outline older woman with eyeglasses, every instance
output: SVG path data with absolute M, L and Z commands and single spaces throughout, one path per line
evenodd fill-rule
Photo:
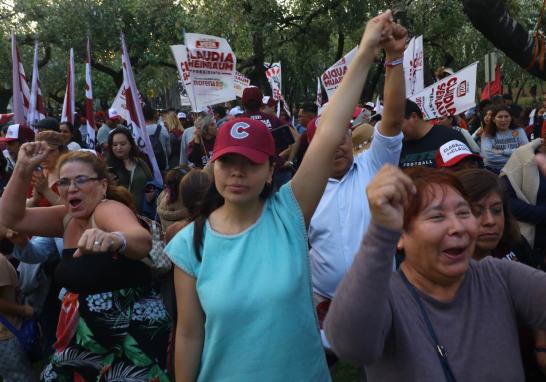
M 51 149 L 44 141 L 22 145 L 13 175 L 0 200 L 0 224 L 21 233 L 64 238 L 64 248 L 61 260 L 55 271 L 55 282 L 66 289 L 57 328 L 56 352 L 42 374 L 42 380 L 107 380 L 122 375 L 124 380 L 133 378 L 146 381 L 166 380 L 165 364 L 170 328 L 170 321 L 159 296 L 150 285 L 150 269 L 140 260 L 148 255 L 151 248 L 150 233 L 140 225 L 133 211 L 126 204 L 131 204 L 131 197 L 124 188 L 111 185 L 105 164 L 90 152 L 71 152 L 59 158 L 57 168 L 59 179 L 57 183 L 63 205 L 44 208 L 25 208 L 25 190 L 30 182 L 33 170 L 47 157 Z
M 338 357 L 365 366 L 368 381 L 524 381 L 524 375 L 518 341 L 518 323 L 537 329 L 546 329 L 546 274 L 519 263 L 487 257 L 480 261 L 472 261 L 478 228 L 462 183 L 453 174 L 437 169 L 414 168 L 404 173 L 391 166 L 385 166 L 366 189 L 373 219 L 352 267 L 337 290 L 325 323 L 326 335 Z M 405 259 L 399 272 L 392 272 L 392 261 L 397 248 L 405 252 Z

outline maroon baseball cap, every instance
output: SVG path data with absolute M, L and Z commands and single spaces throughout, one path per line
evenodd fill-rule
M 216 138 L 211 161 L 214 161 L 220 157 L 227 154 L 238 154 L 243 156 L 255 163 L 261 164 L 267 162 L 269 158 L 275 156 L 275 145 L 273 137 L 271 133 L 265 124 L 259 121 L 248 118 L 236 118 L 224 123 L 218 131 Z
M 251 104 L 262 105 L 262 101 L 263 97 L 261 90 L 258 87 L 254 86 L 249 86 L 243 90 L 242 99 L 242 105 L 246 107 L 247 105 Z
M 17 124 L 13 124 L 8 127 L 5 137 L 0 138 L 0 142 L 6 142 L 19 141 L 23 143 L 30 142 L 34 140 L 34 132 L 29 128 L 23 125 Z

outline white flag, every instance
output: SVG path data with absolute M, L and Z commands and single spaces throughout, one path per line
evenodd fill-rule
M 90 149 L 95 149 L 96 143 L 96 137 L 95 124 L 93 98 L 92 81 L 91 74 L 91 56 L 90 41 L 88 37 L 87 42 L 87 49 L 85 69 L 85 78 L 86 82 L 85 87 L 85 99 L 86 121 L 86 128 L 87 132 L 86 141 L 87 147 Z
M 38 121 L 45 118 L 45 110 L 44 106 L 41 92 L 39 76 L 38 67 L 38 41 L 35 42 L 35 47 L 33 65 L 33 69 L 31 87 L 29 108 L 27 116 L 27 121 L 31 126 Z
M 12 102 L 12 108 L 14 115 L 14 122 L 20 124 L 26 124 L 26 120 L 30 103 L 30 93 L 24 69 L 22 64 L 17 46 L 15 34 L 12 32 L 12 46 L 12 87 L 13 91 Z
M 331 99 L 335 91 L 339 86 L 346 72 L 356 53 L 358 46 L 354 48 L 338 61 L 324 72 L 321 77 L 322 83 L 325 89 L 329 100 Z
M 406 97 L 408 98 L 422 91 L 424 87 L 424 61 L 423 40 L 423 36 L 419 36 L 419 37 L 411 39 L 404 53 L 404 58 L 403 63 L 406 88 Z
M 475 106 L 477 61 L 463 69 L 437 82 L 410 98 L 414 102 L 418 105 L 422 112 L 425 120 L 440 118 L 446 116 L 456 115 L 464 112 Z
M 61 122 L 67 121 L 74 124 L 75 102 L 75 76 L 74 61 L 73 48 L 71 48 L 70 53 L 67 74 L 67 79 L 66 88 L 61 118 Z
M 317 86 L 316 101 L 316 105 L 320 108 L 322 105 L 322 92 L 320 78 L 317 77 Z
M 142 105 L 140 101 L 140 95 L 136 86 L 133 72 L 123 34 L 121 34 L 122 56 L 123 78 L 123 84 L 119 91 L 116 99 L 123 97 L 125 102 L 123 102 L 125 107 L 119 109 L 113 105 L 121 116 L 127 121 L 128 126 L 132 133 L 140 149 L 144 151 L 149 158 L 151 162 L 155 180 L 163 184 L 162 176 L 155 157 L 149 137 L 147 133 L 145 121 L 143 114 Z M 116 101 L 113 103 L 116 105 Z
M 375 113 L 381 115 L 383 114 L 383 107 L 380 102 L 380 98 L 378 94 L 377 99 L 375 104 L 374 111 Z
M 265 73 L 269 83 L 272 90 L 272 96 L 275 101 L 280 101 L 282 97 L 282 73 L 281 62 L 271 63 L 270 65 L 266 64 L 266 69 Z
M 194 111 L 209 106 L 230 101 L 235 99 L 234 83 L 236 67 L 236 57 L 226 39 L 210 35 L 191 33 L 187 33 L 184 35 L 189 71 L 189 75 L 193 89 L 193 99 L 192 104 Z

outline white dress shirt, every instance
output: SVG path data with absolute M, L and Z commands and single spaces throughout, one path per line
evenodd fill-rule
M 366 192 L 367 185 L 383 165 L 389 163 L 397 167 L 402 146 L 403 134 L 392 137 L 383 136 L 376 127 L 373 138 L 369 149 L 354 158 L 353 164 L 341 180 L 330 178 L 320 202 L 310 222 L 308 234 L 311 247 L 310 253 L 313 287 L 314 291 L 320 295 L 329 299 L 333 298 L 336 288 L 350 267 L 358 250 L 371 218 Z

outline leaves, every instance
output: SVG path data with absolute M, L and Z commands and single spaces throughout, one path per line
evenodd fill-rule
M 94 64 L 93 71 L 94 96 L 108 104 L 116 94 L 121 78 L 119 32 L 124 32 L 135 72 L 137 84 L 141 93 L 153 96 L 177 86 L 177 75 L 168 45 L 182 42 L 184 31 L 220 35 L 227 39 L 236 53 L 240 69 L 256 84 L 261 85 L 266 92 L 270 91 L 264 76 L 263 63 L 281 60 L 283 64 L 284 95 L 291 101 L 313 100 L 317 76 L 358 43 L 366 21 L 381 10 L 392 7 L 406 24 L 412 35 L 423 34 L 425 39 L 425 59 L 431 71 L 444 63 L 447 54 L 454 58 L 453 69 L 459 69 L 476 60 L 480 60 L 493 47 L 471 25 L 462 11 L 461 0 L 251 0 L 55 0 L 19 0 L 0 8 L 0 31 L 4 37 L 0 42 L 0 50 L 6 58 L 10 56 L 9 32 L 16 31 L 27 75 L 31 75 L 32 47 L 34 38 L 38 38 L 42 47 L 40 57 L 44 58 L 46 46 L 51 50 L 51 58 L 40 72 L 43 94 L 51 107 L 60 107 L 51 100 L 62 100 L 65 86 L 68 51 L 72 46 L 76 52 L 77 101 L 83 101 L 84 70 L 83 63 L 86 35 L 91 37 Z M 512 15 L 531 30 L 536 22 L 541 4 L 541 0 L 508 0 Z M 11 61 L 5 60 L 0 63 L 0 110 L 7 102 L 2 99 L 2 90 L 11 89 Z M 508 79 L 521 78 L 525 73 L 509 61 L 502 59 L 504 72 Z M 480 70 L 479 83 L 484 80 Z

